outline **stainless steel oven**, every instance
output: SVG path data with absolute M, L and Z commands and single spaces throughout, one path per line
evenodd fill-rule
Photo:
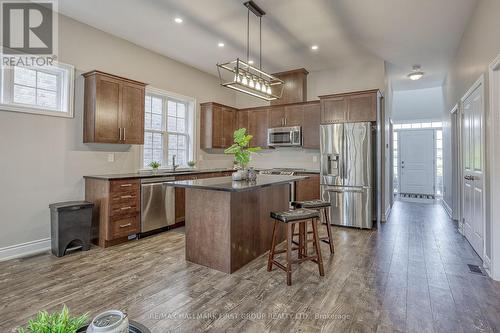
M 300 126 L 295 126 L 291 127 L 286 127 L 268 128 L 268 147 L 289 147 L 298 146 L 298 147 L 302 146 L 302 131 Z

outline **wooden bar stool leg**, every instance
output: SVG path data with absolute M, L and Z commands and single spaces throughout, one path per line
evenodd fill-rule
M 269 252 L 268 261 L 267 271 L 269 272 L 273 270 L 272 269 L 275 251 L 276 242 L 277 224 L 279 223 L 275 220 L 273 224 L 272 241 L 271 248 Z
M 303 257 L 303 248 L 304 246 L 302 229 L 300 223 L 298 227 L 299 228 L 299 232 L 298 237 L 299 235 L 298 244 L 298 259 L 304 258 Z M 295 222 L 292 226 L 292 232 L 294 232 L 295 228 Z
M 306 224 L 305 222 L 301 222 L 299 223 L 300 237 L 302 238 L 301 257 L 302 258 L 306 256 L 307 256 L 308 249 L 307 234 L 307 229 Z
M 291 266 L 292 258 L 292 235 L 293 237 L 292 228 L 292 224 L 287 224 L 286 227 L 286 235 L 287 241 L 286 258 L 287 264 L 286 262 L 287 283 L 288 287 L 292 285 L 292 270 Z
M 314 241 L 313 242 L 315 249 L 317 257 L 317 261 L 319 269 L 320 276 L 324 276 L 324 271 L 320 246 L 319 240 L 317 223 L 317 219 L 312 219 L 312 225 Z
M 326 223 L 327 232 L 329 241 L 330 253 L 333 254 L 334 252 L 334 246 L 332 232 L 331 227 L 328 216 L 327 212 L 327 208 L 323 208 L 322 210 L 324 218 L 324 220 Z

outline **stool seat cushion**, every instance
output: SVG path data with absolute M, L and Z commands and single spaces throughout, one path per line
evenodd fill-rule
M 301 208 L 316 209 L 330 207 L 331 203 L 327 201 L 319 200 L 311 200 L 309 201 L 296 201 L 292 202 L 292 206 L 296 208 Z
M 294 209 L 296 210 L 292 210 L 280 212 L 271 212 L 270 216 L 274 219 L 276 219 L 286 223 L 300 220 L 304 220 L 314 218 L 319 218 L 319 214 L 317 211 L 308 209 Z

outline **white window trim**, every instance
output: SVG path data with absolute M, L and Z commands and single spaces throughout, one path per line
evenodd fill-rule
M 0 63 L 0 111 L 16 112 L 41 115 L 48 116 L 68 118 L 74 118 L 74 91 L 75 69 L 72 65 L 56 62 L 55 66 L 63 69 L 67 71 L 68 75 L 63 75 L 63 87 L 68 87 L 62 91 L 64 101 L 66 101 L 68 110 L 66 111 L 56 111 L 42 107 L 32 106 L 27 106 L 20 104 L 9 103 L 7 104 L 3 103 L 4 97 L 4 89 L 3 85 L 5 81 L 11 83 L 11 78 L 6 78 L 5 69 Z M 43 71 L 44 67 L 38 67 L 37 70 Z
M 155 95 L 174 100 L 187 103 L 188 107 L 186 117 L 188 132 L 187 136 L 188 156 L 188 161 L 192 160 L 196 162 L 196 153 L 197 131 L 196 114 L 197 102 L 195 98 L 171 92 L 150 86 L 147 85 L 145 95 Z M 144 145 L 142 145 L 140 151 L 140 166 L 139 171 L 149 171 L 153 168 L 148 167 L 144 167 Z M 153 130 L 148 130 L 148 132 L 167 133 L 184 135 L 181 133 L 169 132 L 166 128 L 165 131 Z M 166 104 L 163 116 L 164 125 L 165 124 L 168 116 L 166 111 L 168 106 Z M 163 165 L 158 169 L 163 170 L 171 170 L 172 166 L 169 165 L 165 166 Z M 168 145 L 167 139 L 164 137 L 164 145 Z M 168 154 L 166 158 L 168 161 Z

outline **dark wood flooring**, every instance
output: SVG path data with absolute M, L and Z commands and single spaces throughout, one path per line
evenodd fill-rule
M 466 264 L 481 264 L 480 260 L 439 205 L 396 202 L 389 222 L 374 231 L 334 228 L 336 254 L 330 257 L 327 244 L 322 244 L 326 277 L 320 278 L 315 263 L 304 263 L 293 273 L 293 285 L 287 288 L 284 273 L 277 269 L 270 273 L 266 271 L 266 257 L 262 256 L 231 276 L 184 261 L 184 235 L 180 232 L 170 232 L 107 249 L 92 248 L 89 252 L 78 253 L 58 259 L 49 254 L 0 263 L 0 332 L 13 332 L 40 309 L 55 310 L 66 304 L 75 315 L 87 312 L 93 315 L 110 308 L 124 309 L 132 319 L 142 322 L 154 332 L 364 332 L 500 332 L 500 284 L 487 277 L 470 273 Z

